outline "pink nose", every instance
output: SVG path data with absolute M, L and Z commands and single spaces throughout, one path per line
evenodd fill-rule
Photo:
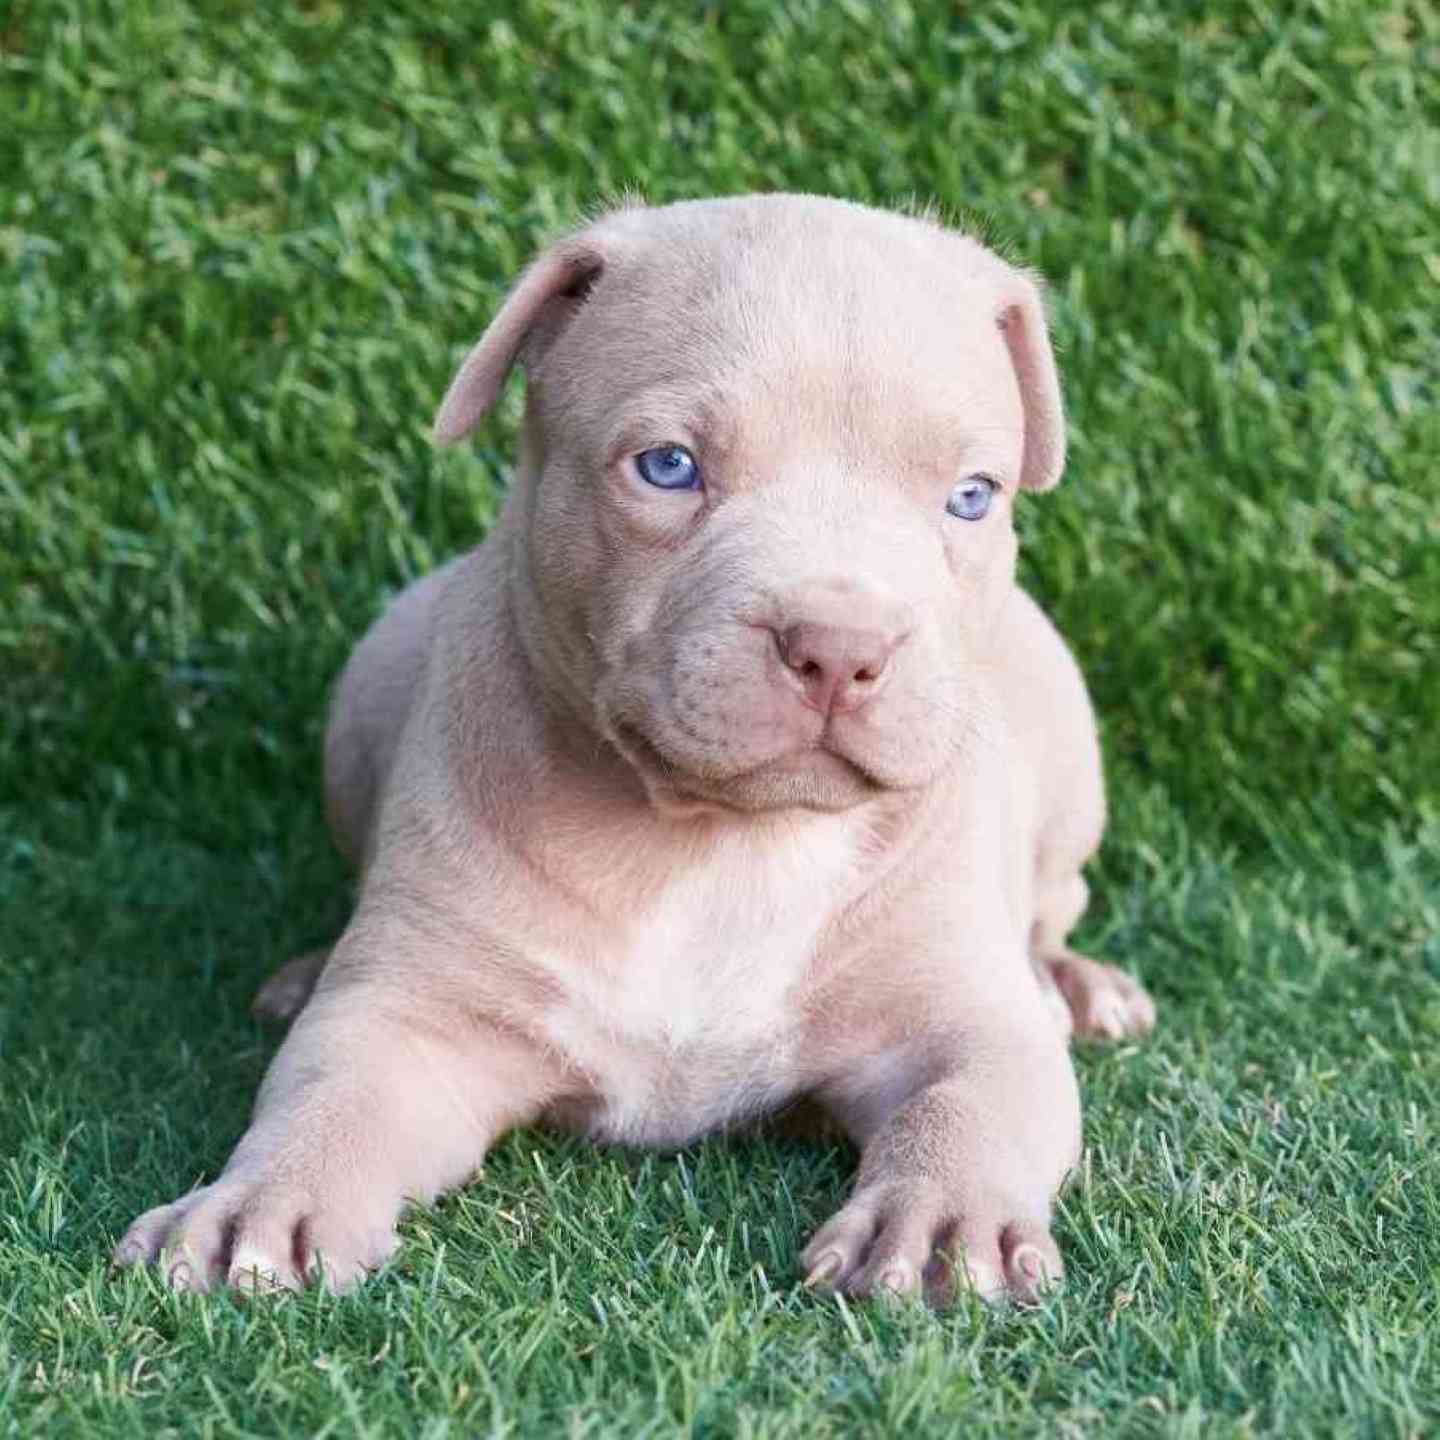
M 852 711 L 867 703 L 880 691 L 891 657 L 905 636 L 895 633 L 802 621 L 775 633 L 781 659 L 799 681 L 805 703 L 823 714 Z

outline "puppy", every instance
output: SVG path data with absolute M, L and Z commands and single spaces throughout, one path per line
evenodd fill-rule
M 364 871 L 356 912 L 328 959 L 306 957 L 273 982 L 261 1003 L 296 1019 L 262 1086 L 251 1125 L 217 1180 L 137 1219 L 116 1251 L 121 1264 L 162 1260 L 173 1286 L 352 1284 L 391 1255 L 401 1206 L 464 1182 L 509 1127 L 548 1122 L 611 1141 L 669 1147 L 807 1099 L 853 1140 L 861 1156 L 852 1197 L 803 1252 L 807 1282 L 843 1292 L 1031 1297 L 1062 1273 L 1049 1222 L 1054 1194 L 1080 1153 L 1080 1114 L 1068 1036 L 1143 1033 L 1154 1006 L 1132 979 L 1066 949 L 1105 814 L 1095 727 L 1081 678 L 1061 639 L 1016 582 L 1012 505 L 1060 478 L 1065 446 L 1059 386 L 1037 285 L 972 239 L 930 222 L 827 199 L 779 195 L 616 209 L 541 254 L 456 374 L 434 426 L 440 444 L 460 441 L 484 418 L 517 360 L 529 375 L 521 461 L 501 518 L 487 542 L 407 589 L 364 638 L 341 677 L 326 742 L 327 813 L 339 847 Z

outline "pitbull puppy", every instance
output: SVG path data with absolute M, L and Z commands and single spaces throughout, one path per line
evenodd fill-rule
M 1061 639 L 1016 583 L 1011 509 L 1021 491 L 1054 486 L 1065 455 L 1059 387 L 1036 283 L 969 238 L 931 222 L 822 198 L 782 195 L 618 209 L 551 247 L 529 268 L 454 379 L 434 426 L 440 443 L 456 443 L 481 422 L 517 359 L 529 376 L 521 465 L 501 518 L 487 542 L 404 591 L 363 640 L 341 678 L 325 747 L 329 820 L 340 848 L 364 869 L 356 914 L 327 959 L 305 956 L 261 1000 L 296 1019 L 261 1088 L 252 1124 L 217 1180 L 137 1219 L 116 1251 L 120 1264 L 162 1259 L 173 1286 L 352 1284 L 391 1255 L 401 1206 L 464 1182 L 509 1127 L 550 1122 L 611 1141 L 671 1147 L 805 1099 L 817 1104 L 861 1150 L 854 1194 L 802 1254 L 808 1282 L 845 1291 L 1032 1297 L 1062 1269 L 1049 1226 L 1053 1195 L 1080 1152 L 1080 1115 L 1068 1035 L 1136 1035 L 1154 1023 L 1151 1001 L 1131 979 L 1065 948 L 1087 896 L 1080 869 L 1100 840 L 1104 805 L 1095 727 L 1081 678 Z

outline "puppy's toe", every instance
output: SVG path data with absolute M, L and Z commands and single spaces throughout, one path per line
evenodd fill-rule
M 1021 1222 L 1012 1222 L 1004 1227 L 999 1238 L 999 1247 L 1004 1269 L 1005 1285 L 1012 1297 L 1021 1303 L 1034 1303 L 1063 1282 L 1064 1272 L 1058 1248 L 1047 1226 Z
M 119 1267 L 154 1264 L 160 1267 L 168 1284 L 178 1291 L 206 1291 L 224 1272 L 225 1236 L 210 1234 L 202 1213 L 214 1187 L 201 1187 L 169 1205 L 163 1205 L 146 1212 L 133 1223 L 114 1250 L 112 1260 Z
M 1153 1000 L 1138 982 L 1126 972 L 1068 951 L 1045 961 L 1059 991 L 1069 1006 L 1076 1038 L 1114 1041 L 1142 1037 L 1152 1031 L 1156 1022 L 1156 1008 Z
M 853 1200 L 818 1231 L 800 1257 L 805 1286 L 827 1291 L 842 1290 L 865 1263 L 880 1222 L 868 1205 Z
M 172 1203 L 155 1207 L 135 1220 L 112 1252 L 111 1262 L 114 1267 L 121 1268 L 148 1264 L 159 1260 L 169 1235 L 204 1195 L 203 1189 L 198 1189 Z

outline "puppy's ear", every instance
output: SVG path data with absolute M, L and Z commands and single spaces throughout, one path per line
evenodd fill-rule
M 538 257 L 516 283 L 499 312 L 463 362 L 447 390 L 433 425 L 433 438 L 441 445 L 453 444 L 468 434 L 492 408 L 525 340 L 542 327 L 551 339 L 579 306 L 599 278 L 606 262 L 594 234 L 585 232 L 557 243 Z
M 1039 286 L 1030 275 L 1007 266 L 997 318 L 1018 380 L 1024 415 L 1023 455 L 1020 482 L 1023 489 L 1047 490 L 1057 483 L 1064 468 L 1066 443 L 1064 419 L 1059 381 Z

